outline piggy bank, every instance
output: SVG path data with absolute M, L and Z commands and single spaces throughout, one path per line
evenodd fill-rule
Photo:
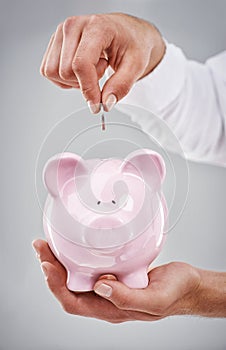
M 43 220 L 45 234 L 50 247 L 57 258 L 65 267 L 67 271 L 67 288 L 73 291 L 90 291 L 101 274 L 113 274 L 122 282 L 131 288 L 145 288 L 148 284 L 147 268 L 160 251 L 165 240 L 165 233 L 167 222 L 167 206 L 161 189 L 165 174 L 165 165 L 161 156 L 157 153 L 148 149 L 141 149 L 131 153 L 124 159 L 111 158 L 107 159 L 91 159 L 85 160 L 73 153 L 65 153 L 59 154 L 48 160 L 43 172 L 43 181 L 49 193 L 45 204 Z

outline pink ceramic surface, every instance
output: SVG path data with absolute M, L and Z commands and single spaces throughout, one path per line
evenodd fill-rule
M 165 173 L 165 166 L 162 157 L 157 153 L 147 149 L 131 152 L 126 159 L 98 159 L 84 160 L 75 154 L 65 153 L 57 155 L 49 160 L 45 166 L 43 174 L 44 182 L 49 193 L 46 201 L 43 218 L 44 230 L 49 244 L 53 252 L 68 271 L 67 285 L 70 290 L 77 291 L 87 291 L 92 290 L 95 282 L 100 275 L 108 273 L 116 275 L 119 280 L 132 288 L 144 288 L 148 285 L 147 267 L 159 253 L 165 240 L 164 230 L 166 229 L 167 207 L 161 188 Z

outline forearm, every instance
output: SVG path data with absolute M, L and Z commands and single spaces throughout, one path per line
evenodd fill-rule
M 220 272 L 204 270 L 193 267 L 193 273 L 195 277 L 199 276 L 199 281 L 198 285 L 181 299 L 177 303 L 175 308 L 173 314 L 188 315 L 194 315 L 208 317 L 226 317 L 226 272 Z
M 194 305 L 194 313 L 198 315 L 209 317 L 226 317 L 226 272 L 220 272 L 210 271 L 198 269 L 200 276 L 200 285 L 198 291 L 196 303 Z

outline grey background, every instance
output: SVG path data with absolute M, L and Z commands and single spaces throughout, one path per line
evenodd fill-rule
M 155 323 L 133 322 L 117 325 L 108 324 L 101 321 L 73 316 L 65 314 L 47 289 L 37 261 L 31 247 L 31 242 L 35 237 L 42 236 L 41 212 L 36 199 L 34 183 L 34 174 L 35 162 L 41 142 L 51 127 L 62 118 L 79 107 L 84 106 L 84 102 L 78 91 L 62 91 L 49 83 L 39 75 L 39 65 L 49 38 L 59 22 L 71 15 L 99 12 L 122 11 L 146 18 L 155 23 L 166 38 L 182 47 L 189 57 L 202 61 L 225 48 L 225 25 L 226 1 L 212 1 L 157 0 L 141 1 L 86 1 L 27 1 L 0 1 L 1 71 L 1 139 L 1 234 L 0 247 L 1 277 L 0 300 L 0 349 L 119 349 L 226 349 L 226 320 L 206 319 L 195 317 L 173 317 Z M 173 260 L 186 261 L 202 268 L 224 270 L 226 266 L 225 201 L 226 196 L 225 169 L 190 162 L 190 189 L 186 209 L 179 222 L 169 236 L 165 248 L 155 264 L 165 263 Z

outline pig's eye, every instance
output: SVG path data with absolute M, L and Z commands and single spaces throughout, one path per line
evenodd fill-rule
M 112 202 L 113 204 L 117 204 L 116 203 L 113 199 Z
M 99 201 L 98 200 L 97 205 L 100 205 L 101 201 Z

